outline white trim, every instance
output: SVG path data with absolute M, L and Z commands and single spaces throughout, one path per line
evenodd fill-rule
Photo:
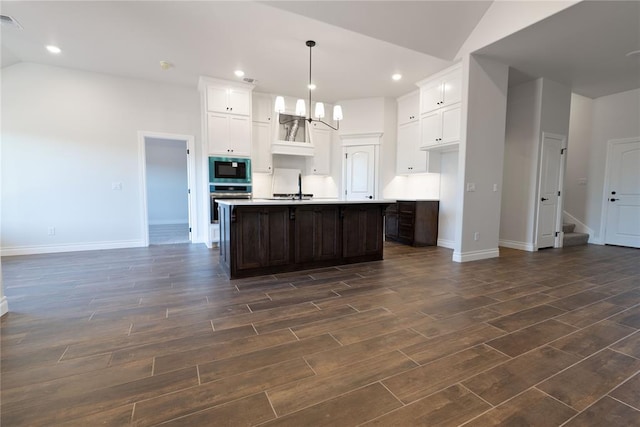
M 141 247 L 146 246 L 143 240 L 123 240 L 119 241 L 111 241 L 87 243 L 75 243 L 63 245 L 41 245 L 29 246 L 5 247 L 0 250 L 0 256 L 6 256 L 27 255 L 65 252 L 70 252 L 96 250 L 115 249 Z
M 8 301 L 6 297 L 4 295 L 0 301 L 0 317 L 6 314 L 9 310 L 8 305 Z
M 186 224 L 188 223 L 188 219 L 174 219 L 170 220 L 154 221 L 149 221 L 148 225 L 150 226 L 155 225 L 181 225 Z
M 454 251 L 452 259 L 455 262 L 467 262 L 479 260 L 499 257 L 499 248 L 495 248 L 493 249 L 489 249 L 473 251 L 462 253 Z
M 342 146 L 350 146 L 373 145 L 381 145 L 381 139 L 384 133 L 356 133 L 352 134 L 343 134 L 339 135 L 342 142 Z
M 146 139 L 150 138 L 181 141 L 186 143 L 186 147 L 189 151 L 187 158 L 187 170 L 188 186 L 190 193 L 188 196 L 188 222 L 191 229 L 189 236 L 191 243 L 199 242 L 199 229 L 197 219 L 197 204 L 196 195 L 197 193 L 195 143 L 195 139 L 193 135 L 187 135 L 146 131 L 138 131 L 138 140 L 139 180 L 141 199 L 141 224 L 144 246 L 149 246 L 149 237 L 148 204 L 146 184 L 146 154 L 145 147 Z
M 594 243 L 603 245 L 606 244 L 606 232 L 607 216 L 608 212 L 607 203 L 609 200 L 608 194 L 610 177 L 612 156 L 611 157 L 614 145 L 636 142 L 640 141 L 640 137 L 633 137 L 629 138 L 613 139 L 607 141 L 607 147 L 605 164 L 604 179 L 602 191 L 601 208 L 601 220 L 599 237 Z M 592 243 L 590 236 L 589 243 Z
M 536 251 L 533 243 L 522 242 L 516 241 L 499 239 L 499 246 L 504 247 L 520 250 L 532 252 Z
M 541 193 L 540 195 L 542 176 L 541 172 L 542 166 L 542 155 L 544 148 L 544 142 L 545 138 L 555 139 L 561 141 L 561 148 L 567 151 L 567 137 L 563 135 L 546 132 L 542 132 L 538 151 L 537 178 L 534 217 L 534 229 L 533 244 L 536 251 L 539 247 L 538 242 L 539 216 Z M 556 230 L 557 234 L 554 239 L 554 248 L 562 247 L 562 216 L 564 200 L 564 181 L 566 170 L 566 163 L 567 155 L 561 156 L 558 187 L 561 192 L 556 205 Z
M 437 246 L 446 248 L 450 249 L 454 249 L 455 247 L 455 241 L 450 239 L 444 239 L 438 238 L 437 241 Z
M 576 232 L 589 234 L 591 237 L 595 232 L 575 217 L 566 211 L 563 211 L 563 224 L 565 221 L 565 217 L 567 223 L 575 224 L 575 230 Z

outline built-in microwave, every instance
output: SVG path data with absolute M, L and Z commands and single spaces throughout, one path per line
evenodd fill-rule
M 212 183 L 237 184 L 251 184 L 251 160 L 247 158 L 235 158 L 213 157 L 209 157 L 209 182 Z

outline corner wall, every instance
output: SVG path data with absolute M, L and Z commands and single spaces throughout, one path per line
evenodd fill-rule
M 170 85 L 30 63 L 19 63 L 2 69 L 2 169 L 2 205 L 1 246 L 3 255 L 139 246 L 143 244 L 141 188 L 137 131 L 146 131 L 193 135 L 196 139 L 196 158 L 201 159 L 199 95 L 194 81 L 193 88 Z M 203 200 L 197 200 L 197 219 L 203 234 L 207 228 Z M 203 182 L 201 162 L 197 161 L 196 179 L 199 184 Z M 122 183 L 122 190 L 112 190 L 113 183 Z M 203 236 L 194 236 L 194 241 L 205 241 Z

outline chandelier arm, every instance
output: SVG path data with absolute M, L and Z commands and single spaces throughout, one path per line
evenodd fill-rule
M 316 119 L 312 119 L 311 121 L 319 122 L 325 125 L 334 130 L 339 130 L 339 120 L 337 123 L 337 127 L 335 127 L 327 123 L 322 120 Z

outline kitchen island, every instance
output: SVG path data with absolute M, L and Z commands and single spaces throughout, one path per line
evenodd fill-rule
M 338 200 L 254 200 L 218 200 L 220 231 L 220 262 L 231 279 L 369 261 L 381 260 L 383 256 L 384 215 L 386 208 L 394 201 L 384 200 L 350 201 Z

